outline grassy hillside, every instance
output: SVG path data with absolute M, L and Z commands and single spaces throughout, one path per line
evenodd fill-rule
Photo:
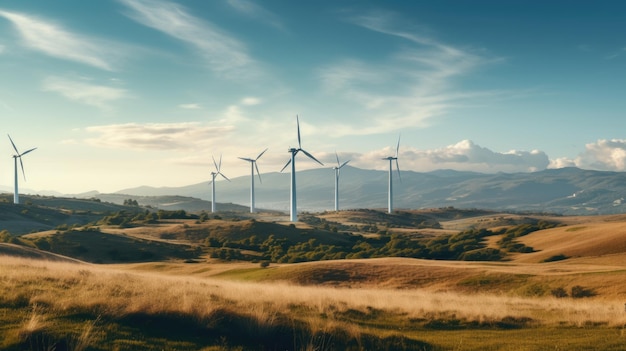
M 193 264 L 174 275 L 159 273 L 160 268 L 147 269 L 146 265 L 114 267 L 48 262 L 20 259 L 2 259 L 0 269 L 5 273 L 0 281 L 0 333 L 3 337 L 1 347 L 7 350 L 42 349 L 64 344 L 75 350 L 142 350 L 165 349 L 193 350 L 453 350 L 462 345 L 463 350 L 563 349 L 572 350 L 621 350 L 626 340 L 621 330 L 626 326 L 626 316 L 623 311 L 623 298 L 593 297 L 582 299 L 545 297 L 484 291 L 478 288 L 473 291 L 454 290 L 445 285 L 435 289 L 403 289 L 380 287 L 321 286 L 317 284 L 302 286 L 280 282 L 243 282 L 207 277 L 199 278 L 190 272 L 199 268 Z M 472 273 L 463 279 L 478 284 L 499 278 L 501 288 L 510 283 L 495 273 L 503 266 L 492 270 L 486 265 L 479 267 L 463 263 L 451 268 L 442 263 L 430 280 L 444 283 L 449 279 L 463 281 L 461 270 Z M 399 271 L 401 277 L 424 269 L 430 262 L 401 259 L 346 263 L 371 264 L 377 274 L 383 268 Z M 248 267 L 248 271 L 268 272 L 282 269 L 285 277 L 303 276 L 300 266 L 310 269 L 323 263 L 308 263 L 264 269 Z M 335 268 L 360 274 L 368 270 L 349 265 Z M 578 283 L 587 284 L 586 275 L 579 275 Z M 471 275 L 481 271 L 485 278 L 478 280 Z M 376 273 L 361 280 L 377 279 Z
M 21 204 L 16 205 L 12 203 L 12 196 L 8 194 L 0 194 L 0 231 L 6 230 L 12 234 L 17 235 L 53 229 L 61 225 L 67 226 L 82 225 L 97 221 L 107 214 L 119 211 L 139 211 L 136 208 L 100 202 L 99 200 L 91 200 L 51 197 L 29 196 L 21 196 Z
M 161 213 L 161 219 L 142 213 L 101 216 L 102 224 L 22 235 L 17 240 L 29 246 L 0 244 L 0 343 L 0 348 L 10 350 L 46 349 L 65 344 L 70 350 L 265 350 L 284 349 L 307 350 L 515 350 L 520 349 L 621 350 L 626 342 L 624 303 L 626 296 L 626 216 L 552 217 L 447 209 L 384 213 L 370 210 L 302 215 L 306 222 L 295 225 L 268 220 L 207 217 L 192 219 L 170 218 L 183 213 Z M 468 253 L 492 248 L 507 254 L 499 261 L 484 262 L 440 259 L 453 254 L 460 260 Z M 385 253 L 402 256 L 417 250 L 440 258 L 435 260 L 389 257 L 350 260 L 348 254 L 369 257 Z M 59 219 L 67 213 L 25 204 Z M 89 262 L 112 263 L 116 265 L 81 263 L 58 254 Z M 345 250 L 343 259 L 329 260 L 330 255 L 339 255 Z M 271 262 L 266 269 L 259 264 L 264 258 Z M 285 263 L 302 258 L 313 262 Z

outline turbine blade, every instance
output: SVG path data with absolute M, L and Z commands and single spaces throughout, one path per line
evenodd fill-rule
M 218 167 L 219 165 L 218 169 L 218 173 L 220 171 L 222 162 L 222 154 L 220 154 L 220 157 Z
M 220 175 L 225 179 L 230 182 L 231 180 L 223 174 L 220 172 L 217 173 Z
M 24 179 L 26 181 L 25 173 L 23 164 L 22 159 L 23 158 L 19 157 L 21 167 Z
M 250 162 L 251 162 L 255 161 L 249 158 L 238 157 L 239 159 Z
M 260 172 L 257 164 L 256 163 L 255 161 L 254 163 L 258 177 L 259 177 L 259 181 L 262 183 Z
M 339 167 L 340 163 L 337 152 L 336 153 L 335 151 L 337 164 Z
M 397 158 L 395 159 L 396 163 L 397 171 L 400 182 L 402 182 L 401 175 L 399 167 L 398 159 Z
M 322 163 L 318 160 L 312 155 L 306 151 L 302 149 L 301 149 L 297 151 L 301 151 L 310 158 L 317 162 L 318 163 L 323 166 L 323 163 Z
M 346 161 L 338 167 L 340 169 L 346 165 L 350 160 Z
M 299 118 L 297 114 L 297 131 L 298 141 L 299 149 L 301 149 L 301 140 L 299 124 Z
M 212 156 L 213 162 L 216 169 L 217 170 L 219 170 L 219 168 L 215 159 L 213 155 Z
M 268 149 L 267 147 L 265 150 L 258 155 L 256 159 L 254 159 L 254 161 L 258 160 Z
M 16 146 L 12 140 L 10 136 L 10 135 L 7 134 L 14 149 L 19 156 L 19 152 Z
M 400 136 L 399 134 L 396 150 L 395 156 L 397 159 L 398 155 L 400 142 Z
M 287 163 L 285 165 L 281 170 L 280 172 L 282 172 L 286 167 L 287 169 L 287 166 L 291 163 L 291 159 L 289 159 Z
M 38 148 L 33 148 L 31 149 L 26 151 L 19 155 L 19 157 L 20 157 L 28 153 L 37 149 Z

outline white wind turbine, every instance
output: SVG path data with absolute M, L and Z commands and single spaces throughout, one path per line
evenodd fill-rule
M 11 143 L 16 153 L 16 154 L 12 156 L 14 159 L 14 204 L 19 204 L 19 200 L 18 179 L 18 175 L 17 160 L 19 160 L 23 175 L 25 181 L 26 179 L 22 160 L 22 156 L 35 150 L 36 148 L 30 149 L 22 153 L 19 152 L 16 146 L 9 135 L 8 136 Z
M 297 221 L 296 180 L 295 157 L 298 152 L 302 151 L 306 156 L 315 161 L 321 165 L 324 165 L 308 152 L 301 148 L 301 141 L 299 123 L 299 119 L 297 115 L 297 128 L 298 144 L 298 148 L 289 148 L 288 151 L 292 154 L 290 159 L 281 170 L 281 173 L 291 162 L 291 179 L 290 196 L 291 194 L 290 203 L 290 221 L 295 222 Z
M 250 162 L 251 166 L 251 182 L 250 205 L 250 213 L 255 213 L 255 198 L 254 181 L 254 177 L 255 169 L 256 167 L 256 172 L 259 178 L 259 181 L 262 182 L 259 170 L 256 162 L 268 149 L 266 148 L 265 150 L 258 155 L 255 159 L 239 157 L 239 159 L 244 160 Z
M 334 209 L 335 211 L 339 211 L 339 179 L 340 169 L 346 165 L 350 160 L 346 161 L 341 164 L 340 163 L 337 153 L 336 154 L 337 166 L 333 167 L 335 171 L 335 205 Z
M 401 182 L 401 178 L 398 161 L 398 156 L 400 140 L 400 136 L 399 136 L 396 149 L 395 156 L 389 156 L 382 159 L 389 161 L 389 166 L 388 189 L 388 213 L 393 213 L 393 180 L 392 173 L 393 175 L 392 169 L 393 169 L 392 165 L 392 161 L 395 160 L 398 176 L 398 177 Z
M 211 212 L 214 213 L 216 212 L 216 206 L 215 185 L 215 178 L 219 175 L 230 182 L 230 178 L 229 180 L 225 175 L 221 173 L 221 169 L 222 157 L 220 154 L 220 157 L 219 164 L 216 162 L 214 157 L 212 157 L 216 170 L 215 172 L 211 172 L 212 179 L 210 183 L 212 186 L 212 191 Z

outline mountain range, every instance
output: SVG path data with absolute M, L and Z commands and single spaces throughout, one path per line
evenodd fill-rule
M 560 168 L 528 173 L 504 173 L 490 174 L 449 170 L 441 170 L 423 173 L 408 171 L 401 171 L 401 181 L 394 172 L 394 204 L 396 209 L 438 208 L 442 207 L 473 208 L 526 212 L 542 212 L 567 215 L 586 215 L 622 213 L 626 212 L 626 173 L 588 170 L 573 168 Z M 388 172 L 362 169 L 346 166 L 340 171 L 340 209 L 369 208 L 385 209 L 387 205 L 387 182 Z M 298 209 L 302 211 L 320 211 L 334 209 L 334 170 L 327 168 L 318 168 L 297 172 Z M 142 197 L 138 200 L 141 205 L 151 197 L 176 196 L 204 200 L 199 203 L 195 200 L 192 211 L 204 206 L 207 210 L 211 208 L 205 201 L 210 200 L 211 191 L 208 181 L 183 187 L 151 187 L 145 186 L 120 190 L 114 194 L 86 193 L 79 197 L 96 197 L 106 201 L 119 202 L 123 198 Z M 256 208 L 286 211 L 289 207 L 289 173 L 262 173 L 262 184 L 256 178 Z M 217 203 L 249 205 L 250 176 L 242 176 L 226 181 L 217 181 L 216 186 Z M 153 207 L 170 207 L 178 201 L 179 207 L 185 209 L 185 201 L 180 198 L 174 202 L 163 199 L 151 199 Z

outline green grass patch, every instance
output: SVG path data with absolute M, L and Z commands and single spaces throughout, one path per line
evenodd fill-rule
M 491 274 L 481 274 L 465 278 L 459 281 L 456 285 L 467 290 L 479 292 L 492 291 L 508 291 L 518 289 L 523 286 L 525 286 L 528 281 L 532 276 L 520 274 L 515 275 L 509 274 L 502 274 L 495 273 Z
M 276 267 L 270 267 L 266 268 L 247 268 L 233 269 L 222 272 L 218 274 L 214 275 L 215 277 L 248 281 L 280 280 L 285 278 L 285 275 Z
M 573 227 L 565 229 L 566 232 L 573 232 L 585 229 L 588 227 L 585 226 L 576 226 L 578 227 Z

